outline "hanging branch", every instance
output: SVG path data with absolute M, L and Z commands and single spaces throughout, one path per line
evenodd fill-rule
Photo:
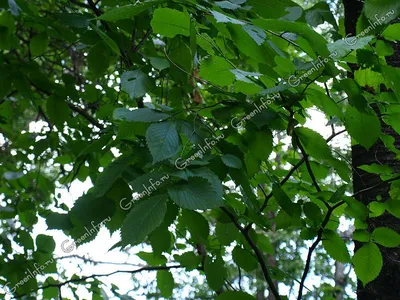
M 49 288 L 55 287 L 60 289 L 62 286 L 67 285 L 71 283 L 81 282 L 85 281 L 89 279 L 92 279 L 100 277 L 107 277 L 115 274 L 122 273 L 127 273 L 132 274 L 139 273 L 143 271 L 151 271 L 166 270 L 184 268 L 183 266 L 179 265 L 173 265 L 171 266 L 149 266 L 143 267 L 139 269 L 133 270 L 119 270 L 104 274 L 94 274 L 89 276 L 85 276 L 78 278 L 71 279 L 63 282 L 54 284 L 50 284 L 43 286 L 31 291 L 32 292 L 30 293 L 35 292 Z M 21 298 L 25 296 L 26 296 L 26 294 L 23 294 L 15 296 L 15 299 Z
M 303 156 L 304 161 L 305 161 L 308 172 L 317 191 L 321 193 L 321 189 L 318 184 L 314 174 L 311 167 L 309 159 L 309 155 L 306 152 L 300 141 L 299 137 L 294 133 L 293 132 L 293 136 L 297 142 L 297 144 Z
M 269 273 L 263 254 L 254 242 L 250 236 L 248 231 L 247 229 L 242 227 L 236 219 L 236 218 L 227 208 L 223 207 L 220 208 L 225 212 L 242 234 L 253 250 L 260 265 L 265 279 L 267 282 L 271 291 L 275 297 L 276 300 L 281 300 L 281 298 L 277 289 Z
M 335 209 L 346 203 L 344 201 L 340 201 L 331 207 L 329 206 L 327 213 L 322 223 L 317 235 L 316 239 L 309 249 L 306 262 L 305 268 L 301 279 L 298 296 L 297 300 L 302 300 L 302 294 L 306 277 L 307 277 L 310 267 L 312 255 L 319 243 L 322 239 L 322 235 L 329 221 L 330 217 Z M 400 176 L 398 176 L 393 178 L 383 181 L 371 187 L 361 190 L 353 194 L 351 197 L 354 197 L 362 193 L 369 191 L 378 187 L 382 185 L 382 184 L 386 184 L 400 179 Z

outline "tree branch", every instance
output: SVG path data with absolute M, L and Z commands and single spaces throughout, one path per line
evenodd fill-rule
M 86 119 L 93 125 L 99 128 L 99 129 L 103 129 L 105 127 L 101 124 L 100 124 L 98 120 L 97 120 L 92 116 L 85 110 L 71 103 L 68 103 L 69 108 L 82 116 Z
M 120 270 L 114 271 L 110 273 L 104 274 L 95 274 L 88 276 L 84 276 L 80 278 L 76 278 L 68 280 L 67 281 L 55 284 L 50 284 L 43 286 L 31 291 L 31 293 L 53 287 L 59 288 L 70 283 L 80 282 L 85 281 L 88 279 L 100 277 L 107 277 L 115 274 L 122 273 L 126 273 L 133 274 L 138 273 L 144 271 L 167 270 L 174 269 L 183 268 L 185 267 L 178 265 L 174 265 L 170 266 L 149 266 L 143 267 L 139 269 L 133 270 Z M 15 296 L 16 299 L 21 297 L 26 296 L 26 294 L 23 294 Z
M 288 181 L 294 172 L 305 162 L 305 158 L 303 157 L 288 173 L 285 177 L 280 183 L 281 186 Z M 273 195 L 272 192 L 266 196 L 264 202 L 259 211 L 260 211 L 260 213 L 266 208 L 268 201 Z M 327 143 L 337 136 L 345 132 L 346 132 L 346 130 L 342 130 L 328 137 L 326 140 Z
M 301 300 L 302 298 L 302 294 L 306 277 L 307 277 L 310 267 L 312 255 L 314 250 L 315 250 L 319 243 L 322 239 L 322 235 L 325 228 L 329 221 L 330 217 L 335 209 L 344 204 L 346 202 L 342 201 L 341 201 L 329 208 L 325 217 L 318 232 L 316 240 L 314 242 L 309 249 L 309 251 L 307 257 L 305 268 L 301 279 L 298 296 L 297 300 Z
M 152 33 L 152 29 L 148 29 L 144 36 L 143 37 L 138 44 L 139 45 L 137 45 L 132 49 L 132 53 L 136 53 L 140 48 L 144 42 L 149 36 Z M 133 47 L 133 44 L 132 45 Z
M 344 201 L 340 201 L 333 206 L 328 208 L 328 210 L 319 230 L 316 239 L 310 248 L 308 253 L 305 267 L 300 284 L 298 296 L 298 300 L 302 300 L 302 293 L 306 277 L 307 277 L 310 268 L 311 260 L 313 252 L 316 248 L 322 239 L 322 235 L 325 228 L 329 221 L 330 217 L 335 209 L 339 207 L 345 203 Z M 353 194 L 351 197 L 354 197 L 359 194 L 373 189 L 378 187 L 382 185 L 382 184 L 386 184 L 400 179 L 400 176 L 396 176 L 396 177 L 383 181 L 371 187 L 361 190 Z
M 143 267 L 145 266 L 141 265 L 140 265 L 128 263 L 109 262 L 103 261 L 96 261 L 92 259 L 84 257 L 77 255 L 68 255 L 70 256 L 65 256 L 56 258 L 56 260 L 71 259 L 75 258 L 78 259 L 82 260 L 86 263 L 101 264 L 121 265 L 124 266 Z
M 93 125 L 99 128 L 99 129 L 103 129 L 105 127 L 101 124 L 85 110 L 77 106 L 76 106 L 72 103 L 69 102 L 67 103 L 70 109 L 76 112 L 82 116 L 86 119 Z M 39 87 L 32 82 L 31 81 L 32 87 L 33 85 L 36 89 L 38 91 L 48 96 L 52 95 L 51 94 L 51 92 L 45 90 Z
M 300 140 L 296 134 L 294 132 L 293 134 L 294 136 L 297 141 L 298 146 L 303 156 L 304 161 L 305 161 L 308 172 L 317 191 L 320 192 L 321 192 L 321 190 L 318 184 L 314 174 L 311 167 L 309 160 L 309 156 L 305 151 L 304 147 L 302 145 Z
M 248 230 L 242 227 L 236 219 L 236 218 L 227 208 L 223 207 L 220 208 L 228 215 L 228 216 L 243 235 L 253 250 L 261 267 L 264 277 L 268 284 L 270 289 L 274 296 L 276 300 L 281 300 L 280 296 L 276 287 L 274 284 L 272 279 L 270 275 L 266 264 L 262 253 L 250 236 Z

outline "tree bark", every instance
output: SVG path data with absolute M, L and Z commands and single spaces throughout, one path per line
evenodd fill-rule
M 380 184 L 377 188 L 372 189 L 357 195 L 356 199 L 366 205 L 375 200 L 377 196 L 381 196 L 383 202 L 389 199 L 389 194 L 390 184 L 382 184 L 379 175 L 371 174 L 357 168 L 362 165 L 368 165 L 374 163 L 388 165 L 392 167 L 398 173 L 400 169 L 400 162 L 396 159 L 396 155 L 387 149 L 380 140 L 368 150 L 359 145 L 352 146 L 353 187 L 355 193 L 370 187 Z M 398 288 L 400 285 L 400 248 L 388 248 L 380 247 L 383 258 L 383 267 L 379 276 L 373 281 L 369 283 L 364 287 L 361 282 L 358 282 L 357 293 L 358 300 L 396 300 L 400 299 L 400 292 Z M 361 13 L 363 3 L 355 0 L 343 0 L 345 11 L 345 25 L 347 34 L 356 35 L 356 22 Z M 382 215 L 375 218 L 370 218 L 366 221 L 370 232 L 379 227 L 388 227 L 400 233 L 400 220 L 386 212 Z M 381 121 L 382 132 L 395 138 L 395 147 L 400 150 L 400 136 L 389 126 Z M 395 67 L 400 67 L 400 54 L 398 45 L 392 44 L 396 54 L 391 57 L 387 57 L 387 64 Z M 355 241 L 355 252 L 364 244 L 363 243 Z M 374 108 L 377 113 L 379 113 L 378 108 Z M 354 72 L 354 66 L 351 66 Z

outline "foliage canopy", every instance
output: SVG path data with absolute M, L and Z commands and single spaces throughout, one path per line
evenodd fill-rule
M 378 199 L 367 206 L 355 199 L 351 189 L 352 171 L 347 149 L 331 144 L 337 136 L 348 133 L 352 142 L 368 149 L 379 140 L 398 156 L 393 137 L 382 132 L 380 119 L 399 133 L 400 69 L 387 65 L 385 57 L 394 54 L 391 42 L 400 40 L 399 24 L 390 24 L 400 13 L 399 1 L 366 0 L 363 14 L 357 22 L 357 37 L 345 37 L 342 19 L 338 23 L 326 3 L 322 1 L 307 9 L 290 0 L 170 1 L 56 1 L 0 0 L 0 128 L 1 138 L 0 216 L 2 220 L 0 280 L 16 298 L 34 299 L 40 292 L 45 299 L 59 298 L 60 288 L 67 285 L 74 292 L 87 278 L 76 275 L 72 278 L 55 279 L 58 269 L 53 253 L 56 245 L 51 235 L 42 234 L 32 239 L 33 226 L 43 217 L 49 229 L 61 230 L 79 245 L 94 240 L 95 234 L 82 238 L 93 224 L 102 224 L 112 233 L 120 230 L 122 240 L 112 247 L 122 249 L 141 244 L 151 245 L 153 251 L 137 255 L 149 265 L 144 270 L 157 270 L 157 297 L 169 298 L 177 286 L 171 273 L 173 269 L 196 270 L 205 276 L 209 290 L 204 294 L 219 299 L 255 299 L 256 291 L 266 289 L 280 299 L 277 283 L 296 287 L 298 298 L 333 299 L 336 290 L 331 287 L 316 291 L 304 290 L 310 268 L 317 270 L 319 259 L 329 264 L 330 259 L 353 265 L 358 278 L 365 285 L 377 277 L 382 267 L 381 247 L 399 247 L 400 235 L 386 226 L 367 231 L 366 220 L 388 212 L 399 218 L 399 178 L 390 166 L 367 162 L 361 169 L 381 176 L 382 180 L 391 183 L 390 200 L 384 202 Z M 89 179 L 94 186 L 69 208 L 57 196 L 56 189 Z M 333 133 L 326 138 L 305 125 L 312 107 L 317 107 L 325 116 Z M 339 231 L 340 220 L 344 218 L 356 220 L 353 239 L 366 243 L 354 255 Z M 95 299 L 107 299 L 97 277 L 87 287 Z M 46 265 L 43 278 L 32 276 L 26 281 L 28 269 L 35 264 Z M 226 281 L 240 285 L 244 273 L 251 278 L 244 291 L 226 287 Z M 307 255 L 301 256 L 296 249 L 288 255 L 291 242 L 299 243 Z M 269 257 L 277 258 L 275 265 L 268 265 Z M 112 293 L 130 300 L 113 288 Z M 350 76 L 352 64 L 359 68 Z M 22 254 L 16 251 L 14 245 L 22 247 Z M 328 265 L 326 277 L 333 276 Z M 291 260 L 302 263 L 293 267 Z M 322 255 L 313 262 L 316 252 Z

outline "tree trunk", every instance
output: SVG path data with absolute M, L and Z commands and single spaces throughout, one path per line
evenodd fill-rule
M 396 300 L 400 299 L 400 292 L 398 288 L 400 285 L 400 248 L 388 248 L 380 247 L 383 258 L 383 267 L 379 276 L 364 287 L 361 282 L 358 282 L 357 293 L 358 300 Z M 381 183 L 380 175 L 371 174 L 357 168 L 362 165 L 368 165 L 374 163 L 388 165 L 392 167 L 397 173 L 400 169 L 400 162 L 395 158 L 395 154 L 389 151 L 380 140 L 368 150 L 359 145 L 352 146 L 353 187 L 355 193 Z M 363 3 L 359 1 L 349 0 L 343 0 L 345 11 L 345 25 L 347 34 L 355 35 L 356 31 L 355 26 L 358 19 L 361 13 Z M 368 231 L 373 231 L 374 228 L 381 227 L 388 227 L 400 233 L 400 220 L 386 212 L 379 217 L 367 219 Z M 366 205 L 375 200 L 377 196 L 381 196 L 383 202 L 389 199 L 389 194 L 390 184 L 382 184 L 378 187 L 357 195 L 356 199 Z M 389 126 L 381 121 L 382 132 L 395 138 L 395 147 L 400 150 L 400 136 Z M 393 45 L 395 52 L 394 56 L 387 58 L 387 63 L 394 67 L 400 67 L 400 54 L 398 46 Z M 355 241 L 355 251 L 357 251 L 364 243 Z

